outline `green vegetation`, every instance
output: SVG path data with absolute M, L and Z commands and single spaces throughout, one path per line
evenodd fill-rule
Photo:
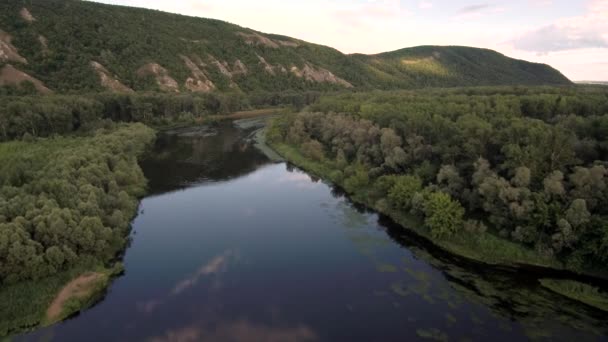
M 124 247 L 130 220 L 137 210 L 137 197 L 144 194 L 146 182 L 136 158 L 154 138 L 153 131 L 140 123 L 127 126 L 120 126 L 109 131 L 98 131 L 93 137 L 73 138 L 54 138 L 32 142 L 12 142 L 0 144 L 0 228 L 0 276 L 3 284 L 32 279 L 40 279 L 74 267 L 85 261 L 103 264 L 113 259 Z
M 59 290 L 69 280 L 87 270 L 102 269 L 113 263 L 127 244 L 130 220 L 137 213 L 138 197 L 144 194 L 146 181 L 136 159 L 154 139 L 154 132 L 143 124 L 115 125 L 110 123 L 107 128 L 79 137 L 30 138 L 0 144 L 0 297 L 2 303 L 0 335 L 36 325 L 43 320 L 45 311 Z M 79 304 L 91 304 L 88 300 L 83 299 Z M 70 312 L 77 308 L 72 304 Z
M 518 88 L 473 88 L 442 90 L 360 93 L 323 97 L 306 112 L 276 119 L 267 133 L 268 142 L 288 160 L 343 187 L 354 199 L 389 215 L 398 222 L 455 254 L 490 263 L 517 265 L 522 263 L 605 274 L 608 257 L 608 164 L 608 91 L 603 87 L 550 88 Z
M 443 47 L 439 46 L 419 46 L 370 56 L 364 55 L 355 55 L 355 58 L 366 64 L 376 75 L 383 75 L 383 81 L 394 86 L 394 88 L 447 87 L 518 84 L 523 85 L 558 84 L 565 84 L 569 83 L 563 75 L 548 66 L 509 58 L 492 50 L 471 48 L 458 46 Z
M 194 91 L 247 92 L 315 89 L 324 91 L 342 89 L 350 85 L 364 89 L 387 89 L 447 86 L 571 84 L 568 80 L 552 67 L 511 59 L 492 51 L 465 47 L 426 46 L 401 50 L 373 56 L 345 55 L 334 49 L 309 43 L 288 37 L 265 34 L 217 20 L 189 17 L 143 9 L 113 6 L 78 0 L 30 0 L 26 2 L 11 0 L 0 3 L 0 29 L 12 36 L 12 43 L 27 64 L 17 58 L 10 61 L 0 61 L 0 69 L 7 63 L 39 80 L 56 93 L 86 93 L 104 90 L 124 91 L 128 88 L 138 91 L 170 90 L 189 91 L 186 84 L 189 77 L 203 86 Z M 36 91 L 34 85 L 27 80 L 19 87 L 11 86 L 1 87 L 4 94 L 19 94 Z M 102 86 L 98 72 L 91 66 L 91 62 L 99 63 L 108 77 L 106 85 Z M 151 63 L 156 63 L 166 70 L 157 74 L 143 71 Z M 28 21 L 19 14 L 24 5 L 36 20 Z M 162 85 L 157 82 L 158 75 L 172 78 L 175 82 Z M 193 63 L 189 66 L 184 57 Z M 214 85 L 208 88 L 208 80 Z
M 247 95 L 239 94 L 192 94 L 174 95 L 154 93 L 120 94 L 105 93 L 82 96 L 69 95 L 37 96 L 0 96 L 0 141 L 22 138 L 26 134 L 33 137 L 43 137 L 68 134 L 77 131 L 84 132 L 108 125 L 112 122 L 141 122 L 154 127 L 165 127 L 177 124 L 193 124 L 197 121 L 214 119 L 215 115 L 232 113 L 241 110 L 263 107 L 276 106 L 281 104 L 298 108 L 311 103 L 318 98 L 318 93 L 311 92 L 305 93 L 281 92 L 283 93 L 256 93 Z
M 95 272 L 87 271 L 74 278 L 63 287 L 58 293 L 49 307 L 44 314 L 44 318 L 42 321 L 42 325 L 48 326 L 65 319 L 79 312 L 92 306 L 104 296 L 112 278 L 120 274 L 124 271 L 124 267 L 122 263 L 118 263 L 111 269 L 97 267 Z
M 87 266 L 83 265 L 79 267 L 65 271 L 43 279 L 25 281 L 10 285 L 3 286 L 0 290 L 0 300 L 3 304 L 0 308 L 0 336 L 5 336 L 41 325 L 49 325 L 66 318 L 90 306 L 103 296 L 107 286 L 112 278 L 118 275 L 121 269 L 120 264 L 110 269 L 91 265 Z M 64 286 L 77 277 L 90 271 L 94 270 L 104 276 L 89 291 L 88 296 L 72 299 L 62 311 L 60 316 L 51 321 L 47 320 L 47 312 L 51 304 L 57 297 Z
M 546 279 L 541 279 L 540 281 L 541 285 L 557 293 L 572 299 L 579 301 L 596 308 L 608 312 L 608 293 L 600 291 L 598 288 L 579 282 L 570 280 Z

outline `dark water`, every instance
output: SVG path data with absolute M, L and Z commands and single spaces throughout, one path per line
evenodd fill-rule
M 151 184 L 151 195 L 143 200 L 140 214 L 133 222 L 133 243 L 125 255 L 126 274 L 115 281 L 103 301 L 75 318 L 17 339 L 36 341 L 406 341 L 426 338 L 441 341 L 511 341 L 532 339 L 567 341 L 606 340 L 608 315 L 541 289 L 533 275 L 486 269 L 464 263 L 417 242 L 402 229 L 375 214 L 357 209 L 336 190 L 283 163 L 273 164 L 243 138 L 249 134 L 225 123 L 218 130 L 162 137 L 159 141 L 153 158 L 141 163 Z

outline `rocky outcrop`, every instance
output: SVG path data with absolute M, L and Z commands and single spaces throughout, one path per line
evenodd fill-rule
M 238 59 L 234 62 L 232 70 L 232 75 L 247 75 L 248 71 L 248 69 L 244 63 L 243 63 Z
M 259 60 L 261 65 L 263 66 L 265 71 L 269 74 L 274 75 L 276 75 L 275 71 L 275 67 L 268 63 L 265 59 L 265 58 L 259 55 L 255 55 L 257 56 Z
M 186 79 L 185 86 L 187 89 L 193 92 L 209 92 L 215 89 L 215 85 L 211 82 L 205 73 L 189 58 L 185 56 L 181 55 L 181 57 L 185 64 L 191 71 L 191 76 Z
M 27 64 L 27 60 L 18 53 L 18 49 L 12 44 L 12 36 L 4 31 L 0 30 L 0 62 L 7 62 L 11 61 L 20 63 Z
M 143 77 L 150 76 L 154 77 L 160 89 L 160 90 L 168 92 L 179 92 L 179 87 L 178 82 L 174 79 L 170 77 L 168 71 L 160 65 L 156 63 L 150 63 L 141 67 L 137 72 L 138 76 Z
M 53 92 L 48 88 L 39 80 L 17 69 L 13 66 L 7 63 L 0 71 L 0 86 L 9 85 L 20 86 L 22 83 L 27 81 L 32 83 L 38 92 L 44 94 L 49 94 Z
M 250 45 L 259 46 L 263 46 L 273 48 L 278 48 L 282 46 L 289 47 L 298 47 L 299 45 L 297 42 L 289 40 L 284 40 L 272 39 L 258 33 L 253 32 L 253 33 L 238 32 L 237 35 L 241 36 L 244 40 L 246 44 Z
M 32 15 L 28 9 L 24 7 L 24 8 L 21 9 L 20 14 L 21 18 L 25 20 L 26 22 L 31 23 L 37 20 L 36 19 L 33 15 Z
M 49 51 L 50 51 L 48 45 L 48 41 L 45 36 L 39 35 L 38 38 L 38 40 L 40 43 L 43 55 L 48 55 Z
M 244 38 L 246 44 L 250 45 L 263 46 L 273 48 L 279 48 L 279 44 L 274 41 L 271 39 L 261 35 L 257 33 L 249 33 L 239 32 L 236 34 Z
M 309 81 L 320 83 L 326 83 L 337 84 L 352 89 L 353 85 L 343 79 L 336 76 L 330 71 L 320 67 L 316 67 L 308 63 L 305 63 L 304 67 L 301 69 L 293 65 L 290 70 L 296 77 L 303 78 Z
M 95 61 L 90 62 L 91 67 L 95 70 L 99 77 L 102 87 L 113 92 L 133 92 L 133 90 L 123 84 L 118 80 L 116 75 L 114 75 L 107 70 L 104 66 L 99 63 Z

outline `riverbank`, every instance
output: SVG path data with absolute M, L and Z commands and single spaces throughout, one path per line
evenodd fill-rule
M 608 313 L 608 293 L 603 292 L 598 288 L 590 286 L 586 284 L 575 281 L 559 279 L 541 279 L 540 282 L 542 286 L 554 292 L 585 304 Z
M 124 270 L 122 263 L 116 263 L 112 269 L 100 268 L 94 271 L 88 271 L 74 278 L 65 285 L 61 289 L 55 297 L 46 311 L 45 316 L 41 324 L 43 326 L 48 326 L 61 321 L 77 313 L 90 307 L 102 298 L 113 278 L 121 274 Z
M 347 192 L 354 202 L 365 206 L 387 216 L 404 228 L 425 239 L 430 243 L 447 252 L 470 261 L 490 266 L 518 268 L 532 268 L 536 270 L 561 271 L 583 276 L 603 282 L 607 279 L 606 275 L 594 270 L 582 270 L 573 268 L 553 258 L 543 257 L 535 251 L 498 237 L 490 233 L 462 234 L 453 237 L 441 239 L 434 238 L 424 224 L 422 220 L 409 214 L 401 212 L 392 208 L 381 198 L 376 198 L 369 187 L 362 187 L 353 192 Z M 320 178 L 330 181 L 344 190 L 343 180 L 336 176 L 335 167 L 326 163 L 314 161 L 306 157 L 295 147 L 280 143 L 270 143 L 270 147 L 289 162 Z

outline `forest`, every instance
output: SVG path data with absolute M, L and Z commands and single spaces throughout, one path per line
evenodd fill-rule
M 93 130 L 110 122 L 141 122 L 154 127 L 162 127 L 174 124 L 189 124 L 206 119 L 209 115 L 227 114 L 242 110 L 282 106 L 300 109 L 316 101 L 321 94 L 313 91 L 305 92 L 284 91 L 286 92 L 257 92 L 249 94 L 235 93 L 187 94 L 140 93 L 130 94 L 102 93 L 86 95 L 14 96 L 0 96 L 0 141 L 20 139 L 25 135 L 33 137 L 45 137 Z
M 489 263 L 510 264 L 525 263 L 607 274 L 608 253 L 608 89 L 604 87 L 535 88 L 503 87 L 359 93 L 324 96 L 304 112 L 275 119 L 267 134 L 271 144 L 289 160 L 341 186 L 357 200 L 381 211 L 452 252 Z
M 130 220 L 135 215 L 138 204 L 138 197 L 145 193 L 146 181 L 136 159 L 154 139 L 154 131 L 141 124 L 131 124 L 101 129 L 88 137 L 59 137 L 18 141 L 0 144 L 0 268 L 0 284 L 9 284 L 25 280 L 44 278 L 75 267 L 80 264 L 104 264 L 113 259 L 126 245 Z

